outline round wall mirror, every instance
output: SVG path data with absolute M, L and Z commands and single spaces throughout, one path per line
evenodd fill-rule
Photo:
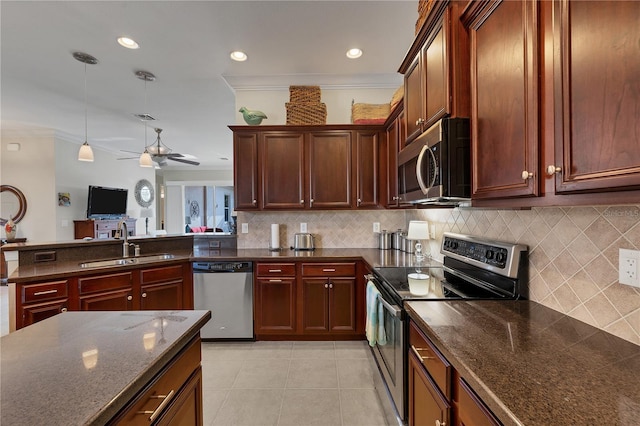
M 154 198 L 154 191 L 153 186 L 147 179 L 142 179 L 137 182 L 135 189 L 135 198 L 138 204 L 142 207 L 147 208 L 151 206 L 153 202 Z
M 0 225 L 3 225 L 11 218 L 16 225 L 25 215 L 27 208 L 27 203 L 24 195 L 18 188 L 8 185 L 0 185 Z

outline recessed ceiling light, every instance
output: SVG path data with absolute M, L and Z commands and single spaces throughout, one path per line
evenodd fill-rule
M 363 53 L 361 49 L 355 48 L 351 48 L 353 49 L 349 49 L 346 53 L 346 56 L 351 59 L 353 59 L 361 57 Z
M 117 40 L 120 45 L 126 48 L 133 49 L 138 49 L 139 47 L 138 43 L 134 40 L 128 37 L 119 37 Z
M 243 61 L 247 60 L 248 57 L 247 56 L 244 52 L 240 51 L 232 51 L 230 55 L 231 59 L 242 62 Z

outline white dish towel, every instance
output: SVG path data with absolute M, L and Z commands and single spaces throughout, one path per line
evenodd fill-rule
M 386 345 L 386 334 L 384 326 L 384 307 L 378 298 L 381 297 L 379 292 L 375 286 L 371 281 L 368 280 L 366 290 L 366 318 L 365 327 L 366 336 L 370 346 L 374 346 L 377 344 L 382 345 Z

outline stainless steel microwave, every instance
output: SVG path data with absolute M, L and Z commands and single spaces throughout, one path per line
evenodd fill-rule
M 399 198 L 404 202 L 419 204 L 455 205 L 463 201 L 469 201 L 471 193 L 471 175 L 469 118 L 443 118 L 399 152 L 398 157 L 398 172 Z

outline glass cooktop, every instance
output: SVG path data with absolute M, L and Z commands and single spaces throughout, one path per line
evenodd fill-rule
M 452 277 L 445 278 L 444 268 L 431 266 L 422 268 L 410 267 L 382 267 L 374 268 L 374 274 L 380 278 L 387 289 L 393 292 L 395 296 L 403 300 L 458 299 L 496 299 L 497 295 L 484 289 Z

